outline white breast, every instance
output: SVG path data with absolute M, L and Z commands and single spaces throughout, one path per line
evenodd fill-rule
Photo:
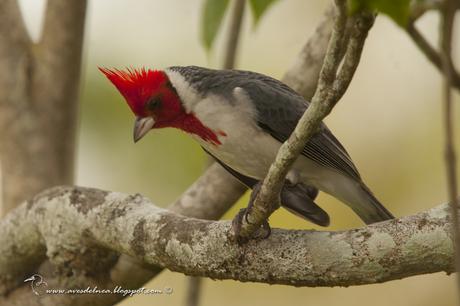
M 235 170 L 247 176 L 259 179 L 264 177 L 270 165 L 273 161 L 280 146 L 280 143 L 268 134 L 258 127 L 255 118 L 255 110 L 250 107 L 251 104 L 247 103 L 244 96 L 238 96 L 238 87 L 234 92 L 235 99 L 232 102 L 228 101 L 223 101 L 221 96 L 211 95 L 195 104 L 192 110 L 198 118 L 205 125 L 217 132 L 222 131 L 227 135 L 219 135 L 220 145 L 211 144 L 201 139 L 200 137 L 194 136 L 197 141 L 207 150 L 212 154 Z
M 221 112 L 225 112 L 225 116 L 218 116 L 214 115 L 211 119 L 204 117 L 198 116 L 201 121 L 212 129 L 225 132 L 227 136 L 219 136 L 220 145 L 214 145 L 204 141 L 200 137 L 194 136 L 197 141 L 207 150 L 212 154 L 235 170 L 247 176 L 259 179 L 264 177 L 270 165 L 273 161 L 281 144 L 273 138 L 262 131 L 254 123 L 247 120 L 241 120 L 241 113 L 236 109 L 228 105 L 222 107 Z M 198 105 L 199 108 L 207 108 L 209 104 L 214 103 L 207 99 Z
M 217 135 L 221 144 L 217 145 L 212 144 L 195 135 L 191 134 L 204 148 L 217 158 L 235 170 L 247 176 L 259 179 L 264 177 L 270 165 L 273 161 L 280 146 L 279 142 L 258 127 L 255 118 L 255 110 L 243 89 L 237 87 L 233 90 L 231 102 L 220 96 L 211 94 L 203 98 L 189 85 L 179 73 L 172 71 L 167 71 L 168 76 L 174 85 L 188 113 L 192 113 L 206 126 L 214 131 Z M 222 131 L 227 135 L 219 135 Z

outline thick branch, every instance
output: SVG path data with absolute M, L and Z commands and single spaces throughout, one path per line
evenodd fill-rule
M 327 116 L 346 90 L 358 65 L 365 39 L 369 30 L 373 26 L 374 16 L 363 12 L 355 17 L 353 26 L 347 46 L 343 65 L 336 77 L 336 74 L 342 59 L 347 20 L 346 1 L 337 1 L 337 10 L 332 33 L 320 75 L 317 89 L 308 108 L 299 121 L 294 131 L 289 138 L 281 147 L 274 162 L 271 166 L 262 186 L 255 199 L 252 209 L 248 211 L 247 219 L 251 222 L 243 222 L 240 235 L 243 239 L 251 236 L 271 214 L 276 209 L 279 202 L 279 193 L 284 183 L 285 178 L 290 168 L 299 155 L 311 136 L 317 131 L 322 120 Z
M 31 42 L 27 32 L 19 7 L 17 0 L 4 0 L 0 2 L 0 65 L 5 65 L 8 63 L 7 59 L 11 56 L 18 56 L 18 48 L 23 48 Z
M 79 73 L 80 67 L 81 49 L 83 38 L 87 1 L 73 0 L 48 0 L 43 29 L 43 34 L 40 43 L 40 51 L 43 61 L 45 61 L 48 70 L 61 74 L 64 79 L 54 80 L 60 83 L 66 83 L 68 78 L 63 71 L 71 72 L 69 74 Z
M 183 215 L 198 218 L 219 219 L 240 196 L 245 189 L 241 184 L 219 165 L 214 164 L 176 201 L 169 206 L 170 210 Z M 36 269 L 44 258 L 38 256 L 35 263 L 31 262 L 31 265 L 17 266 L 19 273 L 23 273 L 25 277 L 37 272 L 45 277 L 49 284 L 53 283 L 57 287 L 84 287 L 97 284 L 98 288 L 111 288 L 118 286 L 128 289 L 137 289 L 149 280 L 159 274 L 163 269 L 162 267 L 147 265 L 127 255 L 121 255 L 114 267 L 106 266 L 106 271 L 100 268 L 95 276 L 94 272 L 86 277 L 84 272 L 73 276 L 71 283 L 68 278 L 64 283 L 59 277 L 53 276 L 57 273 L 41 268 L 49 266 L 49 261 L 45 262 L 40 269 Z M 51 295 L 47 297 L 46 303 L 42 301 L 39 305 L 83 306 L 89 304 L 96 306 L 112 305 L 123 299 L 122 295 L 80 296 L 76 300 L 68 296 Z M 14 305 L 37 305 L 30 301 L 38 301 L 28 285 L 14 290 L 4 302 L 0 297 L 0 304 L 7 306 Z M 23 280 L 17 278 L 17 285 L 21 285 Z M 13 282 L 9 288 L 15 287 Z
M 0 15 L 7 15 L 0 19 L 0 35 L 9 39 L 0 39 L 0 68 L 4 73 L 0 73 L 0 152 L 2 171 L 3 213 L 43 189 L 60 184 L 71 184 L 73 180 L 74 144 L 81 57 L 85 16 L 86 0 L 49 0 L 47 6 L 43 37 L 38 45 L 32 45 L 28 41 L 16 1 L 0 1 Z
M 37 260 L 47 255 L 54 264 L 75 269 L 84 273 L 110 264 L 109 258 L 113 251 L 127 254 L 150 264 L 158 264 L 172 270 L 190 275 L 211 277 L 217 279 L 228 279 L 300 286 L 346 286 L 382 282 L 420 274 L 442 271 L 453 272 L 453 242 L 451 236 L 449 205 L 442 205 L 416 215 L 371 225 L 363 228 L 337 232 L 326 232 L 299 230 L 274 230 L 269 238 L 261 241 L 252 241 L 241 247 L 233 241 L 230 222 L 208 221 L 184 217 L 154 206 L 149 200 L 139 195 L 130 195 L 87 188 L 56 187 L 45 192 L 19 207 L 0 222 L 0 255 L 0 291 L 5 294 L 16 282 L 24 280 L 25 267 L 32 267 Z

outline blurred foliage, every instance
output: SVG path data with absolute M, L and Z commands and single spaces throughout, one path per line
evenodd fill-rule
M 202 39 L 202 43 L 208 52 L 211 48 L 219 30 L 224 16 L 230 0 L 205 0 L 203 7 L 202 20 L 201 31 Z
M 252 12 L 254 21 L 254 25 L 257 25 L 259 21 L 262 16 L 267 10 L 271 5 L 278 1 L 279 0 L 249 0 L 248 2 Z
M 203 45 L 208 52 L 211 49 L 221 27 L 226 12 L 229 11 L 229 0 L 205 0 L 202 10 L 201 27 L 201 40 Z M 266 12 L 271 5 L 279 0 L 249 0 L 248 2 L 252 12 L 254 21 L 254 25 L 257 25 L 261 18 Z
M 349 13 L 352 14 L 356 13 L 357 11 L 364 10 L 376 11 L 387 15 L 402 27 L 406 26 L 409 18 L 410 10 L 410 0 L 349 0 L 348 5 Z

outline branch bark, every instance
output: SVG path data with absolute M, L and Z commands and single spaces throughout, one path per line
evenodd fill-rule
M 157 207 L 144 197 L 81 187 L 55 187 L 44 192 L 19 207 L 0 222 L 0 231 L 5 234 L 0 237 L 0 290 L 4 294 L 24 279 L 25 267 L 33 267 L 31 263 L 47 255 L 53 264 L 90 274 L 112 264 L 113 253 L 123 253 L 153 265 L 160 265 L 174 271 L 197 276 L 299 286 L 347 286 L 382 282 L 415 275 L 443 271 L 450 273 L 454 271 L 453 244 L 449 205 L 442 205 L 416 215 L 371 225 L 363 228 L 337 232 L 298 230 L 274 230 L 269 238 L 261 241 L 252 241 L 242 247 L 233 241 L 230 221 L 208 221 L 185 217 Z
M 279 206 L 279 194 L 284 183 L 285 178 L 290 168 L 299 155 L 311 136 L 316 132 L 321 122 L 329 113 L 344 93 L 350 83 L 358 64 L 367 34 L 374 21 L 374 16 L 363 12 L 355 16 L 348 43 L 343 43 L 346 36 L 347 12 L 346 1 L 336 0 L 337 13 L 334 19 L 334 26 L 320 74 L 317 88 L 309 106 L 299 121 L 294 131 L 289 138 L 280 148 L 276 158 L 270 168 L 256 197 L 252 207 L 247 213 L 247 218 L 242 218 L 242 225 L 239 231 L 237 240 L 247 240 Z M 338 75 L 337 72 L 342 59 L 344 46 L 346 46 L 344 61 Z
M 29 265 L 15 267 L 18 273 L 27 277 L 37 272 L 45 277 L 50 286 L 68 288 L 73 287 L 84 287 L 96 285 L 100 288 L 111 288 L 118 286 L 128 289 L 137 289 L 164 269 L 159 266 L 148 265 L 127 255 L 121 255 L 114 266 L 105 266 L 105 270 L 101 268 L 88 275 L 76 269 L 71 279 L 65 276 L 66 271 L 60 271 L 56 274 L 56 266 L 50 265 L 49 261 L 45 261 L 37 271 L 37 268 L 44 258 L 39 256 Z M 214 164 L 177 200 L 167 208 L 179 214 L 198 218 L 219 219 L 241 195 L 245 189 L 241 184 L 219 165 Z M 0 304 L 7 306 L 12 305 L 57 305 L 64 306 L 95 305 L 112 305 L 125 297 L 120 295 L 83 295 L 76 299 L 69 296 L 49 295 L 45 302 L 40 298 L 40 304 L 28 286 L 23 286 L 9 293 L 8 297 L 0 300 Z M 9 288 L 15 288 L 23 282 L 18 278 L 9 284 Z M 4 272 L 0 266 L 0 273 Z M 0 295 L 2 295 L 2 288 L 0 288 Z M 48 267 L 53 266 L 54 270 Z M 36 301 L 36 304 L 31 301 Z

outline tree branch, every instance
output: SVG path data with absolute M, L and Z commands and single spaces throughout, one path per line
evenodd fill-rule
M 374 224 L 363 228 L 337 232 L 297 230 L 274 230 L 269 238 L 261 241 L 252 241 L 242 247 L 234 242 L 231 233 L 231 224 L 226 221 L 207 221 L 185 217 L 157 207 L 144 197 L 81 187 L 55 187 L 44 192 L 14 210 L 0 222 L 0 255 L 0 291 L 3 295 L 27 275 L 24 267 L 31 267 L 37 262 L 37 258 L 44 258 L 45 252 L 53 264 L 85 274 L 91 273 L 112 264 L 110 257 L 119 252 L 139 259 L 148 264 L 160 265 L 174 271 L 196 276 L 203 276 L 219 279 L 230 279 L 297 286 L 345 286 L 383 282 L 415 275 L 441 271 L 454 272 L 449 205 L 442 205 L 416 215 Z
M 443 67 L 442 56 L 426 39 L 418 30 L 415 25 L 415 20 L 409 23 L 407 27 L 407 32 L 414 42 L 430 62 L 442 73 L 444 73 Z M 448 67 L 451 74 L 451 83 L 453 87 L 460 91 L 460 73 L 456 69 L 450 57 L 448 63 Z
M 458 215 L 459 209 L 458 196 L 456 158 L 454 139 L 454 119 L 452 107 L 452 92 L 453 66 L 451 54 L 452 50 L 453 28 L 456 10 L 459 5 L 456 0 L 448 0 L 443 3 L 441 10 L 440 43 L 442 66 L 444 79 L 443 86 L 445 137 L 445 151 L 444 149 L 446 167 L 448 195 L 451 208 L 451 214 L 453 222 L 453 235 L 455 239 L 455 261 L 457 271 L 460 271 L 460 237 L 459 232 L 460 228 Z M 460 294 L 460 276 L 457 275 L 457 293 Z
M 229 28 L 229 32 L 227 36 L 226 46 L 225 50 L 226 50 L 224 58 L 223 69 L 233 69 L 235 65 L 236 54 L 242 21 L 244 13 L 246 2 L 245 0 L 234 0 L 231 18 Z
M 80 69 L 86 0 L 49 0 L 47 6 L 43 37 L 38 45 L 32 45 L 28 38 L 15 0 L 0 1 L 0 20 L 0 69 L 6 73 L 0 74 L 0 141 L 2 145 L 0 149 L 3 199 L 2 204 L 4 213 L 31 196 L 44 189 L 59 184 L 71 184 L 73 180 L 74 146 L 75 130 L 77 114 L 77 98 L 79 87 Z
M 0 2 L 0 51 L 1 65 L 4 65 L 8 63 L 8 58 L 12 56 L 17 58 L 19 49 L 25 49 L 31 42 L 26 29 L 20 10 L 19 6 L 16 0 L 4 0 Z
M 284 183 L 285 178 L 290 168 L 299 155 L 311 136 L 315 133 L 324 117 L 328 115 L 345 91 L 349 84 L 359 62 L 365 39 L 369 30 L 373 26 L 374 16 L 364 12 L 355 16 L 349 40 L 346 49 L 344 61 L 338 75 L 336 75 L 343 55 L 344 39 L 346 31 L 347 17 L 346 1 L 336 0 L 337 12 L 335 17 L 333 29 L 321 71 L 316 91 L 308 108 L 299 121 L 294 131 L 287 141 L 282 145 L 273 164 L 272 164 L 256 197 L 253 206 L 247 213 L 247 223 L 244 217 L 238 239 L 248 239 L 279 206 L 279 194 Z
M 42 38 L 40 44 L 45 53 L 48 53 L 49 58 L 45 58 L 50 61 L 48 64 L 53 66 L 54 69 L 65 70 L 79 65 L 69 61 L 82 57 L 80 50 L 82 44 L 86 11 L 87 1 L 75 0 L 48 0 L 45 15 Z
M 193 184 L 187 190 L 181 197 L 167 208 L 182 215 L 198 218 L 219 219 L 241 195 L 245 189 L 240 183 L 218 164 L 214 164 Z M 87 275 L 75 270 L 71 284 L 69 279 L 64 280 L 53 271 L 49 272 L 48 269 L 36 269 L 45 258 L 39 257 L 35 258 L 37 262 L 25 266 L 17 267 L 18 273 L 22 273 L 27 276 L 37 272 L 45 277 L 49 284 L 53 283 L 57 287 L 84 287 L 97 284 L 98 288 L 112 288 L 117 285 L 127 289 L 137 289 L 164 269 L 158 266 L 149 266 L 127 255 L 121 255 L 114 267 L 107 266 L 105 270 Z M 93 296 L 80 296 L 77 300 L 67 296 L 50 295 L 45 303 L 41 300 L 40 306 L 48 305 L 73 306 L 90 304 L 96 306 L 112 305 L 125 297 L 120 295 L 114 296 L 109 295 Z M 23 286 L 10 293 L 5 301 L 0 298 L 0 305 L 35 305 L 30 301 L 38 301 L 28 286 Z M 20 286 L 23 280 L 19 278 L 15 282 L 11 283 L 9 288 L 15 288 L 15 284 Z M 50 262 L 46 261 L 42 266 L 48 267 Z M 0 296 L 2 289 L 0 287 Z
M 195 306 L 200 305 L 199 300 L 200 302 L 200 292 L 202 287 L 202 283 L 203 279 L 201 277 L 197 277 L 191 276 L 187 278 L 187 288 L 184 306 Z

